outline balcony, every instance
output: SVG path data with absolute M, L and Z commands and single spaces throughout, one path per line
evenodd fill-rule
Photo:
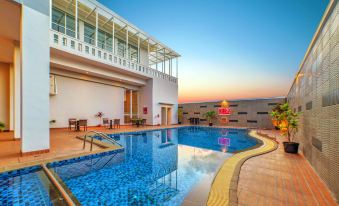
M 134 73 L 151 78 L 160 78 L 177 84 L 178 64 L 178 57 L 181 56 L 174 51 L 139 29 L 96 1 L 88 0 L 52 0 L 51 11 L 50 46 L 56 49 L 60 50 L 121 69 L 133 74 Z M 176 60 L 176 68 L 173 67 L 173 60 Z M 172 75 L 175 68 L 177 75 Z
M 50 29 L 50 40 L 51 40 L 50 44 L 53 48 L 74 54 L 96 61 L 116 67 L 120 68 L 127 71 L 131 71 L 138 74 L 152 78 L 154 77 L 159 78 L 170 81 L 170 82 L 177 83 L 177 78 L 165 73 L 161 72 L 157 70 L 119 56 L 114 54 L 113 53 L 90 44 L 86 43 L 62 33 Z

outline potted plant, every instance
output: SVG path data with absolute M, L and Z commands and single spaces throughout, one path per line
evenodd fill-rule
M 272 123 L 276 130 L 279 130 L 280 129 L 279 126 L 280 123 L 279 116 L 282 111 L 281 108 L 281 104 L 277 104 L 272 110 L 271 114 L 272 118 Z
M 212 126 L 213 125 L 212 121 L 216 116 L 217 115 L 215 111 L 211 110 L 213 111 L 209 111 L 204 114 L 205 118 L 208 120 L 209 124 L 209 126 Z
M 181 124 L 182 122 L 183 117 L 183 113 L 182 109 L 178 109 L 178 124 Z
M 98 126 L 100 127 L 101 126 L 102 118 L 104 115 L 104 113 L 103 112 L 99 112 L 94 116 L 98 118 L 99 118 L 100 122 Z
M 5 124 L 2 122 L 0 122 L 0 132 L 3 132 L 5 129 Z
M 298 130 L 298 119 L 299 113 L 296 113 L 292 111 L 288 103 L 287 103 L 280 105 L 278 110 L 272 111 L 271 115 L 274 120 L 278 123 L 278 126 L 282 134 L 287 136 L 288 141 L 287 142 L 283 142 L 285 152 L 290 153 L 294 153 L 294 154 L 298 153 L 298 151 L 299 143 L 291 141 L 294 136 L 297 132 Z

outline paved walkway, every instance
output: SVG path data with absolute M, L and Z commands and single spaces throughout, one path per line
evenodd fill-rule
M 21 151 L 21 140 L 14 140 L 13 136 L 13 132 L 6 132 L 0 133 L 0 172 L 29 166 L 42 163 L 51 161 L 55 159 L 65 159 L 104 151 L 108 148 L 103 148 L 93 144 L 93 152 L 90 152 L 88 143 L 85 150 L 83 150 L 83 141 L 75 137 L 77 136 L 81 136 L 87 133 L 82 131 L 80 132 L 70 131 L 67 129 L 64 128 L 60 129 L 50 129 L 50 150 L 48 153 L 28 155 L 22 156 L 20 151 Z M 93 130 L 108 133 L 129 132 L 141 130 L 150 130 L 154 129 L 165 128 L 160 126 L 147 126 L 143 127 L 129 126 L 121 126 L 121 129 L 116 129 L 110 130 L 103 127 L 92 127 L 88 128 L 88 131 Z M 167 126 L 170 127 L 178 127 L 176 126 Z
M 284 153 L 282 142 L 285 139 L 279 135 L 276 131 L 267 131 L 263 130 L 261 132 L 277 138 L 279 144 L 279 148 L 273 152 L 252 158 L 246 161 L 241 168 L 238 186 L 238 203 L 242 206 L 252 206 L 261 205 L 265 206 L 270 205 L 275 206 L 284 205 L 288 206 L 307 205 L 327 205 L 325 206 L 337 205 L 326 185 L 315 172 L 305 158 L 301 155 L 288 154 Z

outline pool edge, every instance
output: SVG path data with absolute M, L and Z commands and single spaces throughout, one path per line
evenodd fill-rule
M 261 135 L 255 130 L 251 130 L 248 134 L 252 137 L 262 141 L 264 143 L 260 147 L 245 151 L 241 152 L 235 154 L 224 162 L 214 178 L 210 190 L 208 197 L 207 204 L 208 206 L 231 205 L 237 205 L 238 201 L 237 194 L 237 190 L 240 171 L 241 167 L 245 161 L 253 157 L 257 156 L 274 151 L 278 148 L 277 142 L 271 139 Z

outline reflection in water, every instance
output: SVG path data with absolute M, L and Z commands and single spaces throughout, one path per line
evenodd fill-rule
M 218 144 L 218 137 L 230 138 L 233 145 L 233 140 L 229 131 L 203 129 L 195 127 L 188 127 L 188 128 L 153 131 L 128 134 L 112 135 L 112 137 L 125 147 L 123 151 L 116 153 L 89 157 L 54 163 L 50 165 L 65 183 L 82 205 L 95 205 L 99 204 L 110 205 L 180 205 L 187 194 L 199 181 L 206 177 L 213 176 L 218 169 L 221 163 L 232 154 L 220 152 L 223 145 Z

